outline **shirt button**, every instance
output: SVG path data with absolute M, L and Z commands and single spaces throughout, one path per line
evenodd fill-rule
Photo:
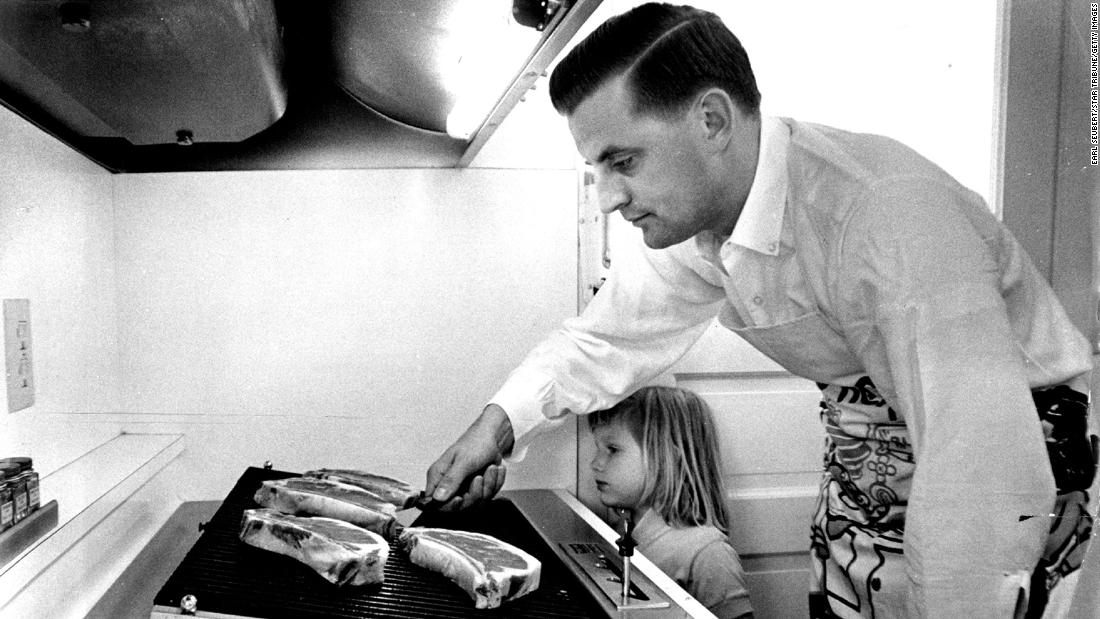
M 763 302 L 763 298 L 760 296 L 756 296 L 753 298 L 753 302 L 758 305 L 761 305 Z
M 777 244 L 776 243 L 772 243 L 768 245 L 768 251 L 773 253 L 776 252 L 777 248 Z

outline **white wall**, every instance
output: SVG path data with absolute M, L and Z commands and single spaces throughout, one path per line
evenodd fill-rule
M 245 467 L 269 460 L 288 471 L 317 466 L 355 466 L 421 481 L 427 466 L 464 429 L 530 346 L 575 310 L 576 187 L 573 171 L 470 170 L 390 170 L 127 175 L 116 178 L 116 217 L 123 412 L 146 416 L 127 419 L 127 427 L 184 430 L 193 436 L 189 455 L 205 473 L 205 499 L 220 496 Z M 568 433 L 561 433 L 536 456 L 509 471 L 510 486 L 573 486 L 574 454 Z
M 18 412 L 8 414 L 6 405 L 0 408 L 0 455 L 31 455 L 43 475 L 74 459 L 114 430 L 73 420 L 59 414 L 115 411 L 120 406 L 112 188 L 111 175 L 6 109 L 0 107 L 0 298 L 29 298 L 31 314 L 33 366 L 36 378 L 36 405 Z

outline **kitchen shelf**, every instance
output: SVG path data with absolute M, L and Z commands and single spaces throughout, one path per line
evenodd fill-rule
M 57 512 L 57 526 L 49 530 L 0 568 L 0 608 L 4 607 L 30 583 L 107 518 L 124 502 L 183 451 L 185 442 L 182 434 L 118 434 L 75 460 L 41 478 L 40 489 L 44 506 L 56 502 Z
M 58 521 L 58 504 L 56 500 L 52 500 L 36 509 L 12 527 L 0 534 L 0 562 L 6 563 L 29 547 L 55 527 Z

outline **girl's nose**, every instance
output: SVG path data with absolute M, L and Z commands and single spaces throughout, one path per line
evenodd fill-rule
M 598 454 L 594 456 L 590 462 L 590 469 L 595 472 L 599 472 L 602 468 L 603 464 L 601 456 Z

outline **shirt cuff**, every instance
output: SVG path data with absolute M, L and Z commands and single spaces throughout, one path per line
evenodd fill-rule
M 552 407 L 552 398 L 548 396 L 552 391 L 552 381 L 544 376 L 536 373 L 516 370 L 509 378 L 496 394 L 490 399 L 489 404 L 494 404 L 503 409 L 511 424 L 514 442 L 512 450 L 506 459 L 510 462 L 522 461 L 531 442 L 542 430 L 553 424 L 546 414 L 548 408 Z

